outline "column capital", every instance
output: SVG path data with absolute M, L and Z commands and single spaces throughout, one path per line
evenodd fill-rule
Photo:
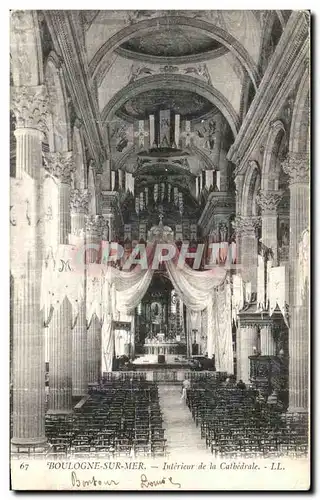
M 243 216 L 238 214 L 235 219 L 234 221 L 234 225 L 236 233 L 240 236 L 250 236 L 255 235 L 256 230 L 258 229 L 261 223 L 261 218 L 258 216 Z
M 87 215 L 85 220 L 86 226 L 86 231 L 92 234 L 97 237 L 101 238 L 103 231 L 105 223 L 103 217 L 100 215 Z
M 261 208 L 262 215 L 270 214 L 271 215 L 276 215 L 277 211 L 277 207 L 283 195 L 283 191 L 263 191 L 261 190 L 258 195 L 256 199 L 256 200 L 258 204 Z
M 43 84 L 38 86 L 22 87 L 11 87 L 11 109 L 15 115 L 16 119 L 16 129 L 27 128 L 39 130 L 44 133 L 47 129 L 47 118 L 49 114 L 48 105 L 49 100 L 46 88 Z
M 73 161 L 72 152 L 52 152 L 44 154 L 45 167 L 48 172 L 53 176 L 57 178 L 61 183 L 67 184 L 71 185 L 71 174 L 75 171 L 75 166 Z
M 90 194 L 87 189 L 72 189 L 70 195 L 70 205 L 71 213 L 80 214 L 78 213 L 86 214 L 88 210 L 88 205 L 90 197 Z
M 297 184 L 309 184 L 309 174 L 310 168 L 309 153 L 307 152 L 298 153 L 290 152 L 282 163 L 282 167 L 285 173 L 289 175 L 290 179 L 290 185 Z

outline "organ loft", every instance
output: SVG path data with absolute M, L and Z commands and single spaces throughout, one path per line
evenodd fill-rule
M 309 95 L 309 14 L 303 11 L 82 11 L 11 11 L 10 22 L 10 181 L 11 185 L 10 218 L 11 255 L 10 346 L 11 443 L 13 454 L 58 454 L 105 453 L 109 456 L 131 455 L 157 456 L 184 450 L 184 443 L 169 440 L 162 425 L 165 418 L 169 431 L 175 425 L 174 412 L 182 412 L 181 421 L 188 429 L 201 421 L 197 443 L 188 443 L 188 450 L 202 445 L 203 453 L 225 455 L 231 450 L 262 454 L 273 449 L 284 454 L 307 452 L 307 425 L 309 401 Z M 246 432 L 248 413 L 254 414 L 249 449 L 237 439 L 236 426 Z M 277 427 L 283 439 L 271 443 L 270 428 Z M 228 437 L 219 424 L 227 415 Z M 287 432 L 294 425 L 296 441 Z M 211 411 L 218 428 L 208 418 Z

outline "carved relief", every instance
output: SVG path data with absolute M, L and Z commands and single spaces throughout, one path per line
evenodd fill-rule
M 130 69 L 129 82 L 130 83 L 134 82 L 136 80 L 141 77 L 145 77 L 145 76 L 154 74 L 154 70 L 146 66 L 136 66 L 133 64 Z
M 111 131 L 110 137 L 112 142 L 115 143 L 115 148 L 117 152 L 123 152 L 127 147 L 129 143 L 129 140 L 127 136 L 127 128 L 125 124 L 117 124 Z
M 206 64 L 200 64 L 196 66 L 192 66 L 185 68 L 183 70 L 185 74 L 194 76 L 199 77 L 204 80 L 210 85 L 211 85 L 211 81 L 209 72 Z
M 129 77 L 129 84 L 141 78 L 152 75 L 159 74 L 174 74 L 189 75 L 194 77 L 199 78 L 206 82 L 207 84 L 211 85 L 211 81 L 209 72 L 206 63 L 186 67 L 174 65 L 155 66 L 151 68 L 151 67 L 144 65 L 139 65 L 133 64 L 131 67 Z
M 196 133 L 199 139 L 199 146 L 212 152 L 214 149 L 216 137 L 215 135 L 216 133 L 216 122 L 213 120 L 209 120 L 208 122 L 204 124 L 201 128 L 196 131 Z

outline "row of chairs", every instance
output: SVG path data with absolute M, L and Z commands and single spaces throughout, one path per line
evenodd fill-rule
M 125 379 L 106 381 L 102 384 L 91 389 L 89 398 L 83 406 L 75 411 L 70 431 L 62 417 L 51 415 L 47 417 L 47 432 L 48 438 L 53 448 L 52 453 L 73 456 L 90 457 L 93 453 L 104 457 L 139 456 L 166 456 L 166 440 L 164 436 L 163 421 L 159 403 L 158 389 L 156 385 L 143 379 L 129 380 Z
M 201 427 L 201 437 L 206 440 L 206 445 L 215 456 L 226 457 L 261 457 L 286 456 L 298 457 L 306 455 L 308 451 L 308 420 L 306 415 L 302 414 L 294 416 L 279 413 L 265 403 L 258 401 L 256 391 L 248 389 L 244 390 L 235 387 L 227 388 L 208 380 L 202 380 L 192 384 L 187 393 L 187 403 L 197 426 Z

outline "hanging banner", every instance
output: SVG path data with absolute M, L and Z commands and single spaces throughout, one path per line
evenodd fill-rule
M 264 259 L 262 255 L 258 255 L 257 281 L 257 312 L 262 312 L 265 308 L 265 264 Z
M 234 370 L 233 361 L 232 334 L 231 302 L 231 292 L 230 283 L 226 283 L 214 291 L 215 297 L 215 305 L 214 309 L 215 321 L 216 350 L 215 354 L 216 370 L 229 374 L 233 374 Z
M 251 299 L 252 292 L 251 291 L 251 282 L 245 282 L 244 286 L 245 292 L 245 301 L 246 303 L 250 303 Z
M 51 307 L 56 308 L 61 306 L 66 297 L 71 303 L 73 314 L 73 319 L 77 316 L 81 302 L 84 300 L 84 263 L 79 258 L 79 249 L 77 245 L 64 245 L 60 244 L 55 254 L 49 253 L 44 260 L 42 273 L 41 286 L 41 306 L 45 315 L 45 321 L 47 320 Z
M 160 132 L 160 138 L 159 143 L 161 148 L 168 148 L 171 146 L 170 141 L 170 110 L 160 110 L 159 117 L 160 122 L 159 126 Z
M 149 121 L 147 120 L 140 120 L 136 122 L 135 121 L 134 128 L 135 126 L 134 137 L 134 142 L 135 148 L 137 151 L 142 150 L 147 150 L 149 147 Z
M 87 267 L 87 312 L 86 310 L 88 324 L 90 323 L 94 314 L 96 314 L 99 320 L 102 321 L 103 317 L 102 304 L 102 291 L 104 284 L 104 276 L 102 272 L 102 268 L 100 264 L 88 264 Z
M 11 272 L 14 277 L 19 275 L 20 271 L 24 269 L 30 252 L 36 259 L 36 253 L 39 248 L 37 244 L 37 224 L 41 222 L 39 214 L 37 214 L 38 207 L 37 206 L 37 187 L 35 182 L 28 174 L 24 173 L 22 179 L 10 179 L 11 194 L 10 199 L 10 245 L 11 249 L 10 258 L 11 259 L 10 266 Z
M 101 334 L 102 338 L 102 374 L 105 373 L 112 372 L 113 364 L 113 360 L 115 348 L 114 343 L 114 333 L 112 329 L 112 316 L 110 315 L 105 317 L 102 326 Z
M 309 229 L 305 229 L 302 233 L 298 251 L 297 279 L 296 292 L 296 303 L 298 306 L 302 306 L 308 291 L 310 276 L 310 240 Z
M 278 305 L 287 325 L 287 318 L 285 298 L 285 286 L 286 270 L 285 266 L 280 266 L 278 267 L 273 267 L 269 269 L 269 294 L 268 292 L 269 300 L 269 315 L 271 316 Z

